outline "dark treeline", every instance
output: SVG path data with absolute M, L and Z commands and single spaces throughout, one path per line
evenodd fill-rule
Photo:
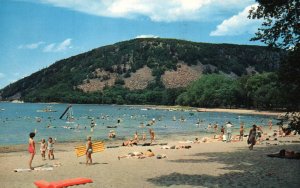
M 250 76 L 244 76 L 237 79 L 230 78 L 226 75 L 216 74 L 212 74 L 204 75 L 199 79 L 192 83 L 187 88 L 165 89 L 162 84 L 151 84 L 144 90 L 131 91 L 117 84 L 112 87 L 106 87 L 102 92 L 84 93 L 79 90 L 73 91 L 72 92 L 57 90 L 45 90 L 45 92 L 33 93 L 26 96 L 25 100 L 31 102 L 58 102 L 108 104 L 145 104 L 168 105 L 181 105 L 199 107 L 218 107 L 233 108 L 241 107 L 246 108 L 269 109 L 280 109 L 293 107 L 293 103 L 287 103 L 290 97 L 288 92 L 284 90 L 284 86 L 279 82 L 277 73 L 263 73 Z

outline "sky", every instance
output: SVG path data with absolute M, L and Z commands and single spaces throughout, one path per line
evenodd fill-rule
M 254 0 L 139 0 L 0 0 L 0 89 L 35 72 L 47 67 L 59 60 L 63 59 L 103 46 L 137 38 L 149 38 L 154 37 L 179 39 L 197 42 L 222 43 L 257 45 L 263 45 L 262 43 L 249 41 L 262 22 L 258 20 L 251 20 L 247 18 L 248 12 L 251 8 L 258 6 Z

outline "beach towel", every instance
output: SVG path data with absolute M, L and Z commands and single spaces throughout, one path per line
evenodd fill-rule
M 15 172 L 23 172 L 38 171 L 48 171 L 53 170 L 53 167 L 38 167 L 34 168 L 34 170 L 28 168 L 22 169 L 24 168 L 19 168 L 12 170 Z
M 92 145 L 93 153 L 100 152 L 104 151 L 105 147 L 103 142 L 94 142 Z M 76 146 L 75 148 L 75 152 L 78 158 L 79 157 L 84 156 L 86 153 L 86 146 L 84 145 L 80 146 Z
M 171 149 L 171 146 L 165 145 L 166 146 L 162 146 L 161 149 Z
M 185 141 L 179 141 L 180 144 L 184 144 L 195 143 L 192 141 L 189 140 Z

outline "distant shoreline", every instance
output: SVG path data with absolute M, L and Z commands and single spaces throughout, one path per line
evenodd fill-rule
M 235 109 L 217 108 L 201 108 L 197 107 L 181 106 L 170 106 L 152 105 L 122 105 L 124 106 L 128 106 L 145 108 L 154 109 L 173 110 L 189 110 L 197 112 L 217 112 L 236 113 L 240 114 L 259 115 L 280 116 L 285 115 L 286 112 L 282 111 L 263 111 L 252 109 L 243 109 L 239 108 Z
M 153 109 L 172 110 L 188 110 L 198 112 L 218 112 L 235 113 L 240 114 L 259 115 L 278 116 L 282 116 L 286 114 L 286 111 L 282 111 L 264 110 L 251 109 L 239 108 L 234 108 L 230 109 L 226 108 L 202 108 L 198 107 L 182 106 L 177 105 L 173 106 L 163 105 L 137 105 L 139 104 L 134 105 L 130 105 L 124 104 L 125 105 L 109 104 L 81 104 L 84 105 L 112 105 L 132 107 L 138 107 L 146 109 Z M 46 102 L 40 102 L 36 104 L 71 104 L 69 103 L 47 102 Z M 1 102 L 10 102 L 8 101 L 0 101 Z M 70 103 L 74 105 L 78 103 Z

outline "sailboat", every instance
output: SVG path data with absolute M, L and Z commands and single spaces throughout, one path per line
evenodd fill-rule
M 60 117 L 61 120 L 66 114 L 66 121 L 67 119 L 66 123 L 74 123 L 74 119 L 75 121 L 72 108 L 72 105 L 69 105 L 65 110 L 63 113 Z

